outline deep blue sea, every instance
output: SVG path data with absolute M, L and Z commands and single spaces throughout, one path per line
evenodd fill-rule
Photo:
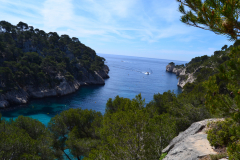
M 105 54 L 98 54 L 106 59 L 106 64 L 109 66 L 110 70 L 109 74 L 110 78 L 105 80 L 105 85 L 82 86 L 78 91 L 69 95 L 64 96 L 60 97 L 52 97 L 40 99 L 35 99 L 31 100 L 28 104 L 22 105 L 14 106 L 14 108 L 7 111 L 1 111 L 3 117 L 7 119 L 11 118 L 15 118 L 20 115 L 27 116 L 37 119 L 46 125 L 50 120 L 53 117 L 61 112 L 70 108 L 75 108 L 90 109 L 102 112 L 103 114 L 105 111 L 105 106 L 108 99 L 116 97 L 118 95 L 122 97 L 133 99 L 137 94 L 141 93 L 142 97 L 145 98 L 146 104 L 152 100 L 155 93 L 162 93 L 169 90 L 174 90 L 175 94 L 181 93 L 181 89 L 177 85 L 178 81 L 175 74 L 169 73 L 165 71 L 168 63 L 173 61 L 176 64 L 185 64 L 185 61 L 180 61 L 160 59 L 126 56 L 115 55 Z M 147 72 L 151 73 L 148 75 L 145 73 Z

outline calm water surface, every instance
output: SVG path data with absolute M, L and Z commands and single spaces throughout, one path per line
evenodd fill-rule
M 106 59 L 106 64 L 109 66 L 110 70 L 109 74 L 110 78 L 104 81 L 107 84 L 100 86 L 85 86 L 81 87 L 78 91 L 69 95 L 64 96 L 60 97 L 53 97 L 38 99 L 31 100 L 28 104 L 24 105 L 15 106 L 15 108 L 8 111 L 1 111 L 3 117 L 7 119 L 11 118 L 15 118 L 20 115 L 28 116 L 37 119 L 46 125 L 50 120 L 54 116 L 59 113 L 70 108 L 75 108 L 92 109 L 104 113 L 105 109 L 105 104 L 109 98 L 113 98 L 118 95 L 122 97 L 130 98 L 130 99 L 134 98 L 137 94 L 141 93 L 146 102 L 150 102 L 153 98 L 154 93 L 162 93 L 169 90 L 173 90 L 177 94 L 181 92 L 181 90 L 177 85 L 178 81 L 175 74 L 169 73 L 165 71 L 167 65 L 171 60 L 158 59 L 124 56 L 104 54 L 98 54 Z M 184 64 L 187 62 L 179 61 L 173 61 L 177 64 Z M 145 73 L 147 72 L 151 73 L 148 75 Z

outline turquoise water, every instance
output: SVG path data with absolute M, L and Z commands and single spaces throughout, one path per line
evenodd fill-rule
M 178 81 L 175 74 L 169 73 L 165 71 L 167 64 L 173 60 L 158 59 L 135 57 L 114 55 L 102 54 L 98 54 L 106 59 L 106 64 L 109 66 L 110 70 L 109 74 L 110 78 L 105 80 L 105 85 L 82 86 L 78 91 L 69 95 L 64 96 L 60 97 L 51 97 L 40 99 L 35 99 L 31 100 L 28 104 L 24 105 L 19 105 L 5 111 L 1 111 L 3 117 L 7 119 L 11 118 L 15 118 L 20 115 L 28 116 L 37 119 L 46 125 L 50 120 L 54 116 L 59 113 L 70 108 L 75 108 L 92 109 L 104 113 L 105 109 L 105 104 L 109 98 L 113 98 L 118 95 L 122 97 L 130 98 L 130 99 L 134 98 L 137 94 L 141 93 L 143 98 L 145 98 L 146 102 L 147 103 L 151 101 L 153 97 L 154 93 L 162 93 L 169 90 L 174 90 L 175 94 L 181 93 L 181 89 L 177 85 Z M 177 64 L 184 64 L 187 62 L 179 61 L 173 61 Z M 151 73 L 148 75 L 144 74 L 147 72 Z

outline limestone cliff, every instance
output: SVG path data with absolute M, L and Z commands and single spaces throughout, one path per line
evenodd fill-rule
M 176 74 L 176 76 L 180 76 L 178 78 L 178 83 L 177 85 L 182 88 L 183 88 L 185 84 L 189 82 L 189 83 L 193 83 L 196 79 L 196 77 L 194 77 L 194 73 L 198 71 L 198 69 L 197 69 L 192 73 L 186 73 L 186 67 L 184 67 L 176 68 L 175 65 L 170 65 L 170 64 L 166 66 L 166 70 L 167 72 L 171 72 Z
M 179 74 L 178 84 L 177 85 L 181 87 L 182 88 L 183 88 L 185 84 L 189 82 L 189 83 L 193 83 L 194 82 L 196 78 L 194 77 L 194 73 L 186 73 L 186 68 L 183 68 Z
M 28 102 L 30 98 L 40 98 L 54 96 L 61 96 L 69 94 L 74 92 L 78 90 L 81 85 L 87 85 L 91 84 L 104 85 L 105 83 L 104 79 L 109 78 L 109 70 L 108 66 L 105 65 L 103 69 L 97 72 L 91 73 L 85 71 L 82 80 L 76 80 L 76 79 L 72 82 L 70 82 L 66 81 L 65 77 L 61 75 L 59 75 L 55 78 L 57 78 L 61 81 L 60 84 L 52 88 L 49 88 L 49 86 L 36 86 L 30 85 L 22 87 L 17 88 L 19 89 L 9 91 L 9 92 L 0 95 L 0 108 L 4 108 L 7 107 L 12 104 L 24 104 Z

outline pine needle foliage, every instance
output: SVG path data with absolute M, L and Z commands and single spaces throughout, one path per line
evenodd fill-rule
M 179 11 L 183 14 L 181 18 L 181 21 L 186 24 L 192 26 L 200 28 L 205 30 L 209 30 L 212 31 L 217 34 L 222 34 L 227 36 L 230 40 L 234 40 L 238 39 L 240 35 L 239 32 L 240 28 L 239 17 L 240 1 L 238 0 L 176 0 L 180 3 L 179 7 Z

